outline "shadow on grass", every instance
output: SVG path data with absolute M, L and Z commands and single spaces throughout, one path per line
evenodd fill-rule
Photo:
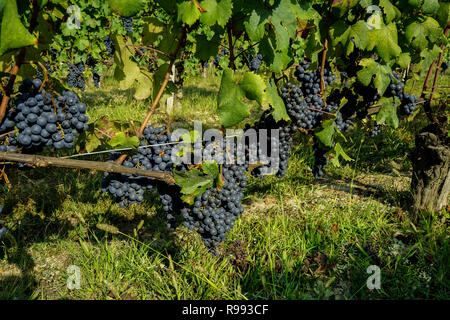
M 184 87 L 183 88 L 183 99 L 192 99 L 192 95 L 196 97 L 200 96 L 204 98 L 213 98 L 214 101 L 217 98 L 218 90 L 212 90 L 204 88 L 189 85 Z
M 179 249 L 175 244 L 174 234 L 167 229 L 166 217 L 161 213 L 159 197 L 153 194 L 146 197 L 145 201 L 152 204 L 138 208 L 118 209 L 108 196 L 92 190 L 100 190 L 103 173 L 88 174 L 80 170 L 70 170 L 58 168 L 46 169 L 39 168 L 31 170 L 9 170 L 11 185 L 0 187 L 0 193 L 4 207 L 1 219 L 7 222 L 8 233 L 6 238 L 11 240 L 0 242 L 0 256 L 20 270 L 20 273 L 0 277 L 0 298 L 7 299 L 23 299 L 36 298 L 35 294 L 39 291 L 41 284 L 34 271 L 35 263 L 30 252 L 35 244 L 68 239 L 88 239 L 94 246 L 102 242 L 117 239 L 131 241 L 128 237 L 118 234 L 112 234 L 97 228 L 98 223 L 110 225 L 118 228 L 122 233 L 135 237 L 135 230 L 142 220 L 144 228 L 138 232 L 139 240 L 150 245 L 154 250 L 167 253 L 174 257 L 179 256 Z M 156 207 L 156 212 L 148 212 L 145 208 L 152 207 Z M 85 237 L 88 233 L 95 237 Z M 97 212 L 88 212 L 89 208 Z M 157 253 L 149 252 L 151 256 Z
M 410 191 L 405 191 L 393 190 L 381 184 L 370 184 L 355 180 L 350 180 L 346 179 L 342 180 L 337 180 L 335 176 L 330 178 L 326 177 L 319 178 L 315 180 L 315 184 L 328 187 L 328 188 L 347 193 L 351 195 L 356 195 L 368 198 L 374 198 L 388 204 L 399 207 L 406 211 L 412 210 L 412 197 Z
M 115 86 L 113 91 L 104 89 L 99 89 L 90 91 L 86 91 L 83 95 L 83 101 L 86 105 L 90 107 L 101 106 L 107 105 L 113 102 L 119 97 L 127 97 L 130 101 L 134 101 L 133 100 L 134 89 L 133 88 L 125 90 L 121 90 L 116 87 Z M 115 107 L 114 103 L 111 107 Z
M 35 278 L 32 274 L 33 269 L 35 266 L 34 260 L 28 252 L 26 247 L 20 245 L 12 249 L 12 252 L 8 254 L 7 262 L 14 264 L 20 270 L 20 274 L 2 276 L 0 279 L 0 300 L 6 300 L 10 299 L 19 300 L 28 299 L 33 295 L 34 289 L 37 285 L 37 282 Z M 6 244 L 11 243 L 8 239 L 12 237 L 7 237 L 0 242 L 0 253 L 7 249 L 1 246 L 2 242 Z

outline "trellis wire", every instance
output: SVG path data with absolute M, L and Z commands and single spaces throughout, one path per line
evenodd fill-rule
M 111 149 L 100 151 L 85 153 L 68 156 L 61 157 L 59 157 L 63 159 L 68 158 L 72 158 L 91 155 L 100 154 L 110 153 L 127 151 L 144 148 L 169 145 L 175 144 L 186 143 L 183 141 L 179 141 L 177 142 L 173 142 L 157 144 L 150 145 L 140 146 L 136 148 L 127 148 L 115 149 Z M 233 135 L 231 136 L 227 136 L 227 138 L 241 137 L 243 136 L 237 135 Z M 206 142 L 206 140 L 201 140 L 201 142 Z

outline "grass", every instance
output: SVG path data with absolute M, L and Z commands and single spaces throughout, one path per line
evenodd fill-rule
M 292 155 L 288 175 L 282 179 L 271 177 L 260 179 L 250 178 L 244 200 L 246 210 L 221 246 L 217 257 L 207 252 L 197 234 L 181 226 L 173 233 L 165 229 L 165 219 L 154 194 L 149 194 L 143 204 L 120 209 L 109 196 L 100 192 L 102 173 L 57 168 L 24 170 L 8 168 L 7 173 L 11 184 L 0 186 L 0 201 L 5 207 L 1 217 L 10 231 L 0 243 L 0 298 L 5 299 L 450 299 L 450 242 L 449 213 L 424 214 L 413 220 L 409 212 L 410 163 L 407 154 L 412 147 L 416 128 L 403 124 L 399 130 L 386 130 L 377 138 L 369 139 L 366 129 L 359 127 L 349 135 L 349 154 L 354 160 L 339 168 L 327 167 L 327 176 L 314 181 L 310 168 L 312 161 L 310 141 L 299 136 Z M 175 107 L 171 121 L 176 125 L 191 126 L 194 120 L 200 120 L 207 126 L 217 126 L 215 103 L 219 82 L 215 76 L 194 78 L 187 81 L 180 104 Z M 101 91 L 88 90 L 85 95 L 92 120 L 105 114 L 112 119 L 139 122 L 145 114 L 149 102 L 134 102 L 130 91 L 117 91 L 111 82 Z M 367 268 L 374 264 L 381 268 L 381 290 L 368 290 L 366 283 L 368 277 Z M 80 289 L 69 290 L 66 284 L 71 275 L 67 268 L 74 265 L 82 272 Z M 165 114 L 157 114 L 151 119 L 155 124 L 167 121 Z

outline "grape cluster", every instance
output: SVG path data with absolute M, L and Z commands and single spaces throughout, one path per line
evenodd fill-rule
M 327 105 L 324 109 L 325 112 L 331 113 L 339 109 L 342 100 L 345 94 L 346 90 L 347 89 L 340 90 L 334 89 L 329 95 L 326 100 L 327 104 Z
M 181 214 L 181 210 L 187 206 L 187 204 L 182 202 L 180 195 L 180 190 L 178 186 L 176 186 L 165 184 L 158 184 L 158 191 L 163 211 L 165 212 L 167 221 L 167 228 L 172 231 L 174 231 L 178 225 L 178 221 L 177 217 Z
M 248 66 L 250 70 L 256 74 L 259 70 L 263 61 L 263 56 L 262 54 L 258 54 L 251 58 Z
M 184 219 L 184 225 L 191 230 L 196 230 L 200 234 L 206 247 L 213 251 L 225 238 L 228 231 L 234 226 L 236 218 L 240 216 L 244 211 L 241 202 L 243 198 L 243 190 L 246 185 L 245 166 L 234 165 L 223 165 L 222 173 L 225 181 L 223 187 L 219 190 L 214 187 L 208 188 L 203 194 L 196 197 L 192 207 L 187 207 L 180 209 Z
M 135 56 L 134 56 L 136 60 L 138 60 L 145 56 L 145 55 L 147 51 L 147 49 L 145 48 L 136 48 L 135 52 Z
M 364 246 L 363 249 L 368 255 L 371 259 L 374 264 L 382 267 L 383 263 L 377 252 L 373 246 L 369 244 L 369 245 Z
M 13 136 L 12 136 L 7 135 L 0 138 L 0 152 L 18 152 L 20 147 L 18 142 L 16 138 Z
M 308 61 L 304 60 L 296 68 L 294 74 L 299 82 L 303 84 L 301 88 L 304 95 L 306 97 L 319 94 L 320 92 L 321 70 L 320 66 L 316 71 L 312 72 L 305 71 L 309 68 L 310 64 Z M 335 81 L 336 77 L 329 68 L 325 67 L 324 70 L 324 82 L 325 86 L 330 85 Z
M 382 126 L 379 124 L 375 124 L 373 130 L 369 133 L 370 137 L 372 137 L 373 138 L 381 133 Z
M 274 161 L 279 161 L 279 163 L 275 163 L 276 171 L 274 172 L 269 172 L 273 169 L 274 163 L 270 163 L 266 165 L 259 166 L 251 171 L 252 176 L 263 177 L 267 175 L 274 174 L 280 178 L 287 174 L 287 166 L 288 168 L 290 154 L 293 142 L 293 135 L 297 129 L 295 126 L 288 125 L 285 121 L 276 122 L 268 109 L 263 114 L 259 121 L 255 124 L 254 129 L 258 130 L 263 129 L 267 129 L 267 139 L 266 143 L 268 151 L 267 154 L 262 154 L 269 160 Z M 250 149 L 254 148 L 257 150 L 265 151 L 261 146 L 261 141 L 258 141 L 257 145 L 253 146 L 249 144 L 245 144 L 247 149 L 247 153 L 246 157 L 250 160 L 249 156 L 250 154 Z M 272 151 L 276 150 L 278 148 L 279 159 L 272 159 Z M 278 129 L 278 140 L 276 137 L 272 137 L 271 129 Z
M 362 102 L 358 103 L 356 102 L 357 98 L 356 94 L 351 93 L 351 90 L 348 90 L 348 93 L 351 97 L 352 102 L 353 106 L 353 111 L 355 114 L 357 110 L 362 108 L 366 108 L 373 105 L 378 102 L 378 101 L 381 97 L 381 96 L 378 91 L 375 87 L 371 85 L 369 86 L 364 86 L 360 83 L 359 82 L 355 82 L 354 87 L 354 91 L 358 93 L 363 98 Z
M 126 31 L 132 34 L 134 33 L 133 28 L 132 30 L 133 19 L 132 17 L 126 18 L 124 17 L 120 17 L 120 21 L 121 20 Z
M 46 64 L 46 69 L 48 73 L 48 74 L 52 75 L 53 74 L 53 70 L 49 61 L 47 61 Z
M 69 74 L 67 79 L 68 83 L 69 88 L 77 88 L 83 91 L 85 90 L 85 83 L 84 79 L 83 74 L 85 70 L 85 66 L 82 61 L 74 65 L 70 63 L 68 63 L 69 69 Z
M 227 232 L 234 226 L 235 220 L 244 210 L 241 202 L 247 178 L 244 173 L 247 169 L 247 165 L 226 164 L 222 165 L 222 174 L 224 179 L 222 188 L 210 187 L 203 194 L 196 196 L 193 206 L 181 201 L 180 186 L 158 182 L 151 178 L 124 174 L 106 173 L 102 183 L 102 191 L 111 193 L 118 201 L 122 207 L 141 202 L 145 191 L 156 187 L 160 196 L 162 208 L 166 215 L 169 229 L 175 229 L 178 220 L 184 219 L 184 225 L 191 230 L 197 230 L 201 235 L 205 245 L 212 251 L 224 240 Z M 127 167 L 133 167 L 156 171 L 169 171 L 173 169 L 180 171 L 187 171 L 187 165 L 183 164 L 174 165 L 171 160 L 172 144 L 167 144 L 171 140 L 165 126 L 159 127 L 150 126 L 144 129 L 142 141 L 138 153 L 132 156 L 122 164 Z M 193 146 L 207 148 L 213 144 L 218 145 L 214 142 L 205 143 L 197 142 Z M 111 161 L 117 159 L 118 154 L 113 154 Z
M 133 176 L 133 175 L 110 173 L 105 173 L 104 178 L 102 182 L 102 192 L 108 192 L 115 197 L 118 202 L 120 207 L 124 207 L 133 204 L 142 202 L 144 198 L 144 191 L 149 190 L 153 188 L 153 182 L 149 178 Z M 114 161 L 112 158 L 108 161 Z
M 391 74 L 388 74 L 389 77 L 391 82 L 390 83 L 384 95 L 387 97 L 398 97 L 403 100 L 403 91 L 405 87 L 403 82 L 399 79 L 399 77 L 395 72 L 394 75 L 395 81 L 392 77 Z
M 320 81 L 321 77 L 320 72 L 320 68 L 314 72 L 307 72 L 306 70 L 309 66 L 309 61 L 303 60 L 293 73 L 301 84 L 301 88 L 289 82 L 282 88 L 282 97 L 284 100 L 290 118 L 297 127 L 305 129 L 313 129 L 318 126 L 323 115 L 323 111 L 327 110 L 320 95 Z M 329 68 L 324 68 L 324 79 L 325 85 L 330 85 L 336 78 Z
M 341 112 L 337 112 L 336 117 L 335 124 L 337 128 L 339 131 L 344 133 L 349 132 L 351 127 L 353 124 L 353 122 L 351 120 L 347 119 L 344 120 L 344 119 Z
M 1 239 L 4 235 L 5 235 L 7 230 L 6 227 L 3 226 L 2 221 L 0 221 L 0 241 Z
M 88 117 L 86 114 L 86 105 L 80 101 L 77 95 L 71 91 L 66 91 L 54 101 L 51 95 L 44 90 L 40 90 L 42 83 L 40 79 L 36 78 L 32 80 L 26 78 L 19 87 L 20 94 L 15 103 L 16 108 L 8 109 L 4 120 L 0 128 L 0 134 L 6 133 L 11 131 L 16 127 L 18 130 L 18 136 L 3 136 L 0 141 L 0 151 L 15 151 L 21 147 L 25 150 L 40 149 L 45 146 L 53 146 L 57 149 L 68 148 L 73 148 L 75 136 L 81 132 L 87 130 Z
M 154 171 L 169 171 L 173 169 L 174 165 L 171 160 L 172 145 L 166 143 L 170 142 L 170 138 L 165 126 L 159 127 L 148 126 L 144 129 L 143 134 L 144 138 L 140 142 L 140 146 L 137 153 L 124 161 L 122 165 L 129 168 L 137 168 Z M 105 173 L 102 185 L 102 191 L 111 193 L 117 200 L 122 208 L 123 207 L 133 204 L 142 202 L 144 191 L 151 189 L 156 185 L 154 179 L 125 174 Z M 114 154 L 109 161 L 113 161 L 118 157 Z
M 314 155 L 314 166 L 312 172 L 314 176 L 316 179 L 323 176 L 324 175 L 323 168 L 327 165 L 328 161 L 326 154 L 328 152 L 326 151 L 320 147 L 318 141 L 315 141 L 313 149 Z
M 47 61 L 46 64 L 45 68 L 46 68 L 48 74 L 51 75 L 53 74 L 53 70 L 50 64 L 51 63 Z M 41 69 L 37 69 L 36 72 L 36 77 L 39 78 L 44 78 L 44 74 L 42 73 Z
M 400 114 L 403 115 L 408 116 L 413 114 L 415 110 L 415 106 L 417 103 L 417 99 L 415 96 L 411 95 L 405 94 L 400 106 Z
M 95 87 L 98 88 L 99 88 L 100 82 L 100 76 L 95 68 L 97 61 L 95 61 L 92 57 L 88 57 L 87 62 L 86 60 L 86 65 L 90 68 L 93 75 L 93 82 Z
M 66 91 L 54 101 L 51 95 L 43 90 L 39 93 L 39 88 L 43 82 L 39 79 L 29 80 L 25 79 L 21 86 L 21 93 L 16 104 L 16 114 L 14 119 L 19 132 L 17 136 L 17 140 L 24 148 L 28 148 L 46 146 L 53 146 L 57 149 L 68 148 L 73 148 L 75 136 L 88 128 L 87 122 L 89 120 L 86 114 L 86 105 L 80 101 L 77 95 L 71 91 Z
M 448 62 L 442 62 L 441 67 L 441 74 L 444 75 L 449 67 L 449 66 Z
M 104 37 L 104 43 L 109 54 L 112 55 L 114 54 L 115 50 L 115 48 L 112 40 L 110 36 L 108 35 Z
M 321 111 L 323 107 L 323 102 L 318 95 L 311 95 L 307 97 L 309 102 L 304 98 L 302 90 L 297 86 L 289 82 L 287 82 L 282 88 L 282 97 L 285 103 L 288 114 L 291 119 L 293 124 L 299 128 L 308 129 L 313 129 L 318 125 L 323 114 Z
M 227 50 L 228 49 L 222 48 L 218 55 L 219 56 L 216 56 L 213 62 L 216 67 L 220 66 L 219 65 L 220 59 L 221 57 L 226 55 L 228 53 Z

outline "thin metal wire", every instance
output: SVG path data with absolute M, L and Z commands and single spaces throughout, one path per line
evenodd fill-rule
M 179 141 L 181 142 L 175 142 L 159 144 L 149 145 L 144 146 L 140 146 L 136 148 L 128 148 L 116 149 L 112 149 L 94 152 L 80 154 L 70 155 L 72 156 L 59 157 L 62 158 L 72 158 L 76 157 L 92 155 L 99 154 L 109 153 L 126 151 L 130 151 L 130 150 L 146 148 L 157 146 L 161 146 L 175 144 L 183 143 L 183 141 Z
M 106 150 L 87 153 L 79 154 L 77 154 L 69 156 L 60 157 L 61 159 L 72 158 L 91 155 L 99 154 L 112 153 L 117 152 L 128 151 L 138 149 L 143 149 L 151 147 L 160 146 L 171 145 L 175 144 L 186 143 L 183 141 L 177 141 L 179 142 L 175 142 L 156 144 L 150 145 L 140 146 L 136 148 L 132 148 L 112 149 Z M 228 136 L 225 138 L 243 137 L 239 135 L 233 135 L 232 136 Z M 201 140 L 201 142 L 206 142 L 206 140 Z

